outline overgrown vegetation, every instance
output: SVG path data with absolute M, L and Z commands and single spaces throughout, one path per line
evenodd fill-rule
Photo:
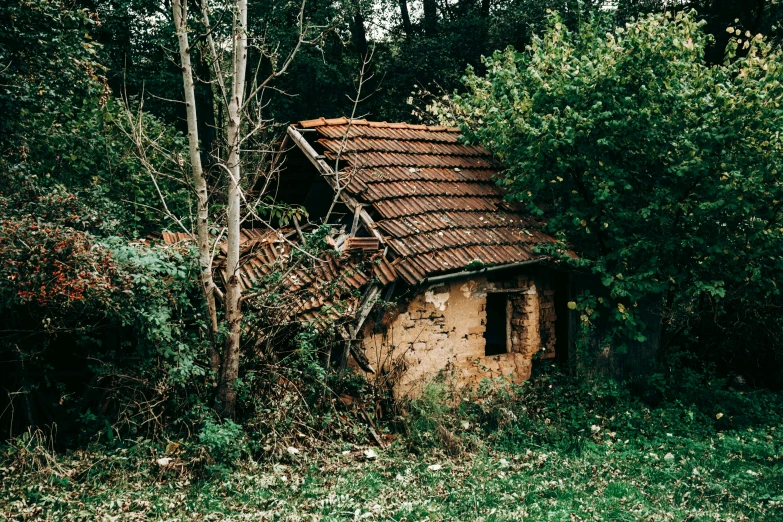
M 644 341 L 641 301 L 653 299 L 664 318 L 663 347 L 688 347 L 729 371 L 751 374 L 758 385 L 780 386 L 781 333 L 777 311 L 783 303 L 777 286 L 781 271 L 783 219 L 779 211 L 783 197 L 780 168 L 783 158 L 783 116 L 779 101 L 783 96 L 783 63 L 780 48 L 737 24 L 726 29 L 731 35 L 723 64 L 709 65 L 703 60 L 711 40 L 696 12 L 646 16 L 618 27 L 604 25 L 599 17 L 572 32 L 555 13 L 544 36 L 536 37 L 525 50 L 506 49 L 485 60 L 486 76 L 469 71 L 466 81 L 468 92 L 455 98 L 453 106 L 441 107 L 444 116 L 458 119 L 470 137 L 495 151 L 508 167 L 499 183 L 533 212 L 546 215 L 548 231 L 562 240 L 562 259 L 599 277 L 603 286 L 577 303 L 585 327 L 604 321 L 612 325 L 607 343 L 614 351 L 627 351 L 634 341 Z
M 316 450 L 296 441 L 273 463 L 265 463 L 265 449 L 246 452 L 263 434 L 250 431 L 243 438 L 233 424 L 206 425 L 198 438 L 159 441 L 137 438 L 56 455 L 42 433 L 25 436 L 4 448 L 0 463 L 5 485 L 0 496 L 0 516 L 25 520 L 153 517 L 162 520 L 196 519 L 217 520 L 251 519 L 296 520 L 314 517 L 324 520 L 517 520 L 521 518 L 563 520 L 778 520 L 783 513 L 781 396 L 777 392 L 732 390 L 714 376 L 674 373 L 658 377 L 665 399 L 652 407 L 618 386 L 580 383 L 549 368 L 521 387 L 452 396 L 447 382 L 436 383 L 413 405 L 404 421 L 408 432 L 386 450 L 350 442 Z M 208 463 L 227 458 L 234 467 L 218 469 Z
M 171 3 L 154 0 L 11 0 L 0 5 L 0 378 L 0 520 L 265 519 L 514 520 L 522 519 L 777 520 L 783 518 L 781 394 L 783 364 L 781 302 L 781 101 L 780 2 L 688 2 L 622 1 L 611 11 L 602 2 L 559 0 L 269 2 L 176 1 L 191 8 L 174 24 Z M 456 390 L 445 375 L 414 401 L 396 401 L 330 357 L 346 347 L 338 321 L 328 314 L 310 322 L 292 320 L 293 299 L 283 283 L 293 270 L 309 270 L 335 253 L 320 222 L 298 235 L 301 243 L 225 307 L 212 275 L 229 220 L 234 240 L 243 226 L 298 226 L 307 216 L 303 209 L 278 204 L 258 189 L 274 182 L 280 132 L 289 121 L 354 112 L 376 120 L 460 120 L 468 138 L 490 147 L 510 167 L 500 182 L 518 200 L 547 215 L 550 230 L 580 255 L 571 262 L 599 277 L 603 287 L 570 303 L 587 327 L 607 319 L 614 325 L 604 347 L 630 351 L 646 333 L 639 328 L 638 302 L 660 303 L 665 321 L 658 373 L 624 383 L 576 380 L 548 367 L 520 388 L 491 383 L 473 392 Z M 257 67 L 250 100 L 233 107 L 226 90 L 247 83 L 225 51 L 248 35 L 247 62 Z M 359 109 L 350 101 L 360 63 L 366 99 Z M 332 311 L 343 313 L 350 298 L 327 284 Z M 192 240 L 167 245 L 156 236 L 164 229 L 192 235 Z M 184 98 L 199 115 L 188 126 Z M 180 66 L 191 59 L 192 90 Z M 457 88 L 456 104 L 440 102 Z M 242 150 L 242 179 L 234 180 Z

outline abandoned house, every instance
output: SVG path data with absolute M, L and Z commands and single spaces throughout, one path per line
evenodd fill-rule
M 601 292 L 593 278 L 564 269 L 535 247 L 555 241 L 541 230 L 543 224 L 518 205 L 507 201 L 493 178 L 502 168 L 485 148 L 460 143 L 458 129 L 435 126 L 320 118 L 288 126 L 276 185 L 269 188 L 278 202 L 304 207 L 309 222 L 278 230 L 246 228 L 242 231 L 240 281 L 245 292 L 286 261 L 297 242 L 306 240 L 302 230 L 326 222 L 331 234 L 327 238 L 336 254 L 327 253 L 311 269 L 292 269 L 281 282 L 282 293 L 288 296 L 279 323 L 297 324 L 331 320 L 344 340 L 327 356 L 326 363 L 351 364 L 399 396 L 414 396 L 435 376 L 448 374 L 458 386 L 474 386 L 484 379 L 507 378 L 518 384 L 529 378 L 535 360 L 573 361 L 578 317 L 567 303 L 586 290 Z M 629 355 L 618 357 L 605 353 L 601 371 L 621 376 L 638 371 L 656 352 L 659 320 L 653 309 L 646 316 L 650 337 Z M 162 239 L 169 244 L 187 240 L 186 234 L 164 232 Z M 219 254 L 215 260 L 219 268 L 226 258 Z M 387 306 L 375 306 L 380 299 Z
M 540 224 L 519 206 L 504 200 L 504 194 L 492 179 L 501 167 L 484 148 L 460 143 L 458 129 L 435 126 L 320 118 L 301 122 L 288 128 L 283 166 L 275 192 L 278 200 L 307 209 L 311 223 L 326 219 L 335 231 L 335 245 L 342 251 L 359 251 L 383 261 L 385 275 L 368 283 L 348 335 L 352 353 L 361 352 L 372 370 L 393 384 L 397 395 L 415 395 L 422 385 L 442 371 L 451 372 L 459 385 L 474 385 L 484 378 L 507 377 L 518 383 L 529 378 L 534 359 L 568 358 L 569 346 L 569 275 L 535 250 L 534 246 L 555 241 L 540 230 Z M 393 310 L 369 312 L 373 302 L 377 299 L 397 302 Z

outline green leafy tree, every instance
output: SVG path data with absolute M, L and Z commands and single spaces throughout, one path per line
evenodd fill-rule
M 0 192 L 21 207 L 36 202 L 39 190 L 58 190 L 62 187 L 87 201 L 94 211 L 102 211 L 107 221 L 115 220 L 113 233 L 142 234 L 161 229 L 162 214 L 158 210 L 158 194 L 143 166 L 132 152 L 133 146 L 126 136 L 128 129 L 119 100 L 113 97 L 106 80 L 105 49 L 91 34 L 102 26 L 96 15 L 84 10 L 75 9 L 60 1 L 30 1 L 14 0 L 0 6 L 0 18 L 5 26 L 0 38 L 0 110 L 4 114 L 0 126 Z M 156 139 L 158 147 L 148 152 L 150 161 L 160 163 L 161 151 L 183 151 L 187 141 L 170 126 L 154 116 L 146 116 L 146 128 Z M 168 197 L 171 206 L 186 214 L 190 197 L 188 188 L 169 176 L 160 181 L 160 188 Z M 40 208 L 53 221 L 52 209 Z
M 644 338 L 635 305 L 648 295 L 661 297 L 667 315 L 678 302 L 686 310 L 701 298 L 715 304 L 730 298 L 747 306 L 777 298 L 783 259 L 783 186 L 779 170 L 783 156 L 782 63 L 780 50 L 767 43 L 763 37 L 735 27 L 725 29 L 731 36 L 723 65 L 708 66 L 703 58 L 710 41 L 695 13 L 679 13 L 674 17 L 654 14 L 609 30 L 597 23 L 580 25 L 578 32 L 569 31 L 557 16 L 551 16 L 549 29 L 521 53 L 509 48 L 485 60 L 486 75 L 468 71 L 465 95 L 455 97 L 455 106 L 435 108 L 442 116 L 458 118 L 470 140 L 479 141 L 495 152 L 508 168 L 498 182 L 533 211 L 547 216 L 549 230 L 578 253 L 580 259 L 569 261 L 588 268 L 603 282 L 608 294 L 604 316 L 615 324 L 616 346 L 623 348 L 628 338 Z

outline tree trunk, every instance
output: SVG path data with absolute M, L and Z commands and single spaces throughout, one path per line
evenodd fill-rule
M 368 49 L 368 45 L 366 33 L 365 22 L 362 14 L 357 10 L 353 18 L 353 30 L 354 44 L 359 54 L 362 63 L 366 57 Z
M 412 36 L 413 30 L 408 8 L 407 0 L 399 0 L 399 4 L 400 14 L 402 19 L 403 27 L 406 36 Z
M 483 0 L 481 1 L 481 5 L 480 12 L 481 16 L 485 18 L 489 16 L 491 3 L 491 0 Z
M 215 100 L 213 90 L 213 75 L 205 56 L 208 51 L 202 47 L 195 66 L 196 74 L 204 82 L 196 86 L 196 96 L 200 143 L 202 156 L 202 162 L 208 173 L 213 162 L 213 157 L 217 157 L 216 147 L 217 143 L 217 135 L 215 113 Z
M 235 415 L 236 397 L 236 381 L 238 377 L 242 314 L 241 309 L 241 288 L 239 283 L 241 204 L 241 171 L 240 156 L 242 112 L 244 103 L 247 57 L 247 0 L 234 0 L 232 83 L 228 111 L 227 145 L 228 149 L 227 169 L 230 177 L 228 181 L 227 240 L 226 269 L 227 277 L 225 300 L 226 320 L 228 324 L 228 335 L 223 352 L 217 399 L 217 409 L 222 416 L 232 419 Z
M 437 0 L 423 0 L 424 26 L 425 37 L 434 37 L 437 33 Z
M 208 198 L 207 183 L 203 173 L 199 141 L 195 89 L 187 29 L 187 12 L 183 7 L 182 0 L 173 0 L 172 5 L 173 17 L 178 40 L 185 98 L 189 151 L 192 179 L 197 198 L 197 217 L 196 221 L 197 235 L 198 260 L 201 273 L 201 280 L 210 324 L 212 340 L 214 340 L 218 330 L 217 311 L 215 296 L 217 289 L 213 278 L 209 231 Z M 220 357 L 212 346 L 210 356 L 211 369 L 217 373 Z

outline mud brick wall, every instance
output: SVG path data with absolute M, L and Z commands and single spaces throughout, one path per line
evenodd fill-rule
M 482 379 L 503 377 L 519 384 L 530 377 L 533 356 L 543 348 L 545 354 L 554 353 L 554 294 L 547 282 L 531 276 L 519 275 L 506 280 L 490 282 L 484 275 L 469 279 L 459 279 L 422 289 L 390 316 L 390 322 L 377 332 L 371 320 L 366 324 L 363 333 L 363 346 L 370 363 L 379 371 L 376 377 L 391 383 L 397 396 L 416 396 L 429 381 L 441 372 L 450 372 L 459 387 L 476 386 Z M 486 306 L 488 292 L 504 292 L 507 296 L 509 305 L 508 340 L 509 353 L 485 356 Z

